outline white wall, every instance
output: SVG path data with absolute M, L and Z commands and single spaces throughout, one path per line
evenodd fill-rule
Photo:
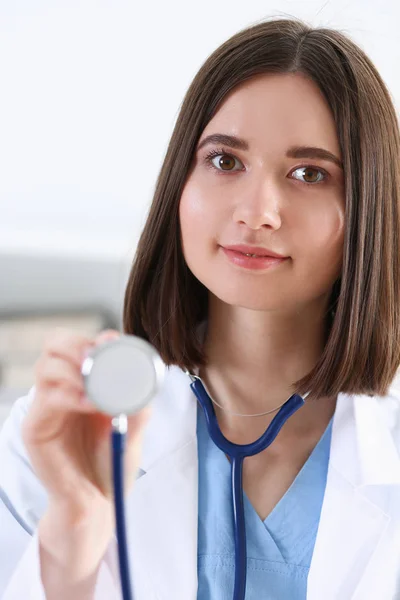
M 212 50 L 240 29 L 269 16 L 298 16 L 313 24 L 342 29 L 366 50 L 380 71 L 398 105 L 400 94 L 398 23 L 400 15 L 396 0 L 295 0 L 243 0 L 191 2 L 187 0 L 96 0 L 0 0 L 0 425 L 12 401 L 33 383 L 33 368 L 42 338 L 56 314 L 57 323 L 81 322 L 71 313 L 86 309 L 94 318 L 96 307 L 113 315 L 114 320 L 121 320 L 123 296 L 130 263 L 181 102 L 194 75 Z
M 82 256 L 130 258 L 147 210 L 156 179 L 182 98 L 194 74 L 208 55 L 222 42 L 241 28 L 267 16 L 286 14 L 305 18 L 312 24 L 341 28 L 362 45 L 376 63 L 397 102 L 400 96 L 398 22 L 400 15 L 397 0 L 275 1 L 261 0 L 199 3 L 182 0 L 139 2 L 116 0 L 80 1 L 71 0 L 0 0 L 0 208 L 0 251 L 72 254 Z

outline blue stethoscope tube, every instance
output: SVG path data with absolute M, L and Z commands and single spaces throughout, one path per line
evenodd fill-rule
M 233 513 L 234 517 L 235 547 L 235 575 L 233 600 L 244 600 L 246 588 L 247 563 L 246 539 L 243 494 L 243 464 L 244 458 L 258 454 L 269 446 L 274 440 L 287 419 L 304 404 L 303 398 L 296 394 L 292 395 L 280 409 L 262 436 L 252 443 L 241 445 L 230 442 L 222 433 L 217 420 L 212 402 L 199 376 L 189 374 L 193 382 L 189 385 L 203 408 L 210 437 L 217 447 L 230 457 L 231 461 Z
M 113 422 L 111 438 L 114 505 L 116 528 L 120 582 L 123 600 L 133 600 L 133 596 L 131 586 L 129 555 L 126 532 L 125 506 L 124 497 L 124 456 L 126 437 L 126 432 L 121 426 L 117 417 Z
M 203 383 L 199 377 L 189 373 L 192 382 L 190 386 L 203 409 L 210 437 L 217 447 L 230 457 L 231 461 L 232 487 L 232 497 L 234 521 L 235 549 L 235 575 L 233 600 L 245 600 L 247 570 L 246 565 L 247 557 L 243 494 L 243 464 L 244 458 L 258 454 L 269 446 L 274 440 L 289 417 L 305 404 L 301 395 L 293 394 L 280 409 L 262 436 L 252 443 L 241 445 L 230 442 L 222 433 L 219 426 L 211 399 L 207 392 Z M 126 533 L 124 497 L 124 480 L 123 467 L 126 430 L 118 418 L 113 419 L 112 444 L 113 485 L 114 493 L 116 529 L 121 587 L 123 600 L 133 600 Z

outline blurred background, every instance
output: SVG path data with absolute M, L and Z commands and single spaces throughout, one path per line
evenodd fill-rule
M 152 197 L 158 172 L 185 92 L 199 67 L 215 48 L 240 29 L 270 16 L 297 16 L 316 26 L 336 27 L 351 36 L 372 58 L 388 86 L 397 108 L 400 96 L 398 22 L 400 10 L 397 0 L 302 0 L 264 0 L 192 3 L 182 0 L 143 2 L 116 0 L 0 0 L 0 210 L 0 425 L 14 400 L 33 385 L 33 368 L 48 330 L 58 325 L 93 335 L 105 327 L 120 328 L 124 290 L 135 248 Z

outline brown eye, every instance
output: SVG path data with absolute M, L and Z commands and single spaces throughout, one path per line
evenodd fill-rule
M 235 162 L 234 158 L 228 155 L 220 155 L 221 157 L 218 161 L 218 166 L 223 170 L 232 170 L 235 164 Z
M 205 162 L 207 166 L 220 172 L 225 171 L 225 172 L 234 171 L 240 170 L 241 161 L 240 161 L 235 157 L 220 150 L 212 150 L 205 158 Z M 235 163 L 239 167 L 235 169 Z
M 324 173 L 321 169 L 310 167 L 301 167 L 294 170 L 293 173 L 299 172 L 303 178 L 303 182 L 307 184 L 314 184 L 319 183 L 325 179 L 326 177 Z
M 318 173 L 316 169 L 315 169 L 308 168 L 304 169 L 304 176 L 306 179 L 308 183 L 313 183 L 317 181 L 318 181 Z

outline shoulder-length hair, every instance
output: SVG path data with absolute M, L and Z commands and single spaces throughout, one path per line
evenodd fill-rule
M 184 98 L 156 184 L 153 200 L 138 245 L 126 289 L 123 311 L 123 332 L 143 337 L 155 346 L 166 365 L 175 364 L 186 370 L 207 364 L 207 358 L 196 332 L 200 322 L 208 317 L 208 290 L 196 279 L 187 266 L 182 251 L 179 217 L 179 202 L 199 138 L 226 95 L 241 82 L 261 73 L 301 73 L 316 83 L 328 102 L 334 118 L 344 166 L 346 217 L 341 278 L 333 285 L 326 322 L 326 340 L 323 352 L 311 372 L 292 385 L 300 395 L 310 391 L 309 399 L 342 393 L 385 395 L 400 365 L 400 309 L 399 264 L 400 259 L 399 206 L 400 159 L 399 125 L 389 92 L 373 63 L 360 48 L 343 33 L 327 28 L 313 28 L 300 20 L 283 18 L 260 22 L 238 32 L 210 55 L 197 73 Z

